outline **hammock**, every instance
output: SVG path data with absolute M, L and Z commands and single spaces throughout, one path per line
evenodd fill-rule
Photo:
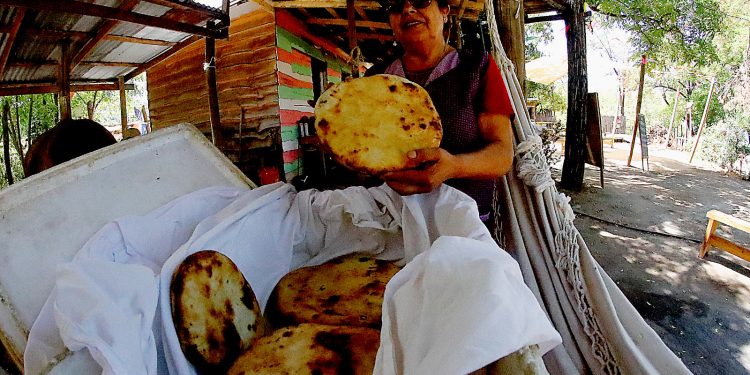
M 494 1 L 485 0 L 494 58 L 500 66 L 516 115 L 513 122 L 516 151 L 516 170 L 499 180 L 495 205 L 503 215 L 496 218 L 495 238 L 518 260 L 526 283 L 534 293 L 563 339 L 563 344 L 544 355 L 545 365 L 551 374 L 690 374 L 689 370 L 648 325 L 593 257 L 573 223 L 574 215 L 567 196 L 557 191 L 542 149 L 541 138 L 536 135 L 526 111 L 525 100 L 512 63 L 505 54 L 501 44 L 494 13 Z

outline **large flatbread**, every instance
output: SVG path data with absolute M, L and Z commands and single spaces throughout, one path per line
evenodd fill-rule
M 255 342 L 250 350 L 244 353 L 229 370 L 229 375 L 262 374 L 284 375 L 311 374 L 341 374 L 368 375 L 372 374 L 379 345 L 380 330 L 360 327 L 339 327 L 311 324 L 304 324 L 297 326 L 279 329 L 269 336 L 264 337 Z
M 266 309 L 266 318 L 276 326 L 283 326 L 304 323 L 313 323 L 333 325 L 359 326 L 380 328 L 381 324 L 383 296 L 386 284 L 400 268 L 391 262 L 376 259 L 366 256 L 356 254 L 338 258 L 318 266 L 301 268 L 288 274 L 279 281 L 272 294 Z
M 376 175 L 406 168 L 408 159 L 407 154 L 409 150 L 438 147 L 442 138 L 442 128 L 439 116 L 429 95 L 424 88 L 404 78 L 391 75 L 376 75 L 370 77 L 360 78 L 344 81 L 333 86 L 321 95 L 315 106 L 315 126 L 321 142 L 337 161 L 347 167 L 360 172 Z
M 246 350 L 257 337 L 263 335 L 266 329 L 257 300 L 249 284 L 234 263 L 226 256 L 216 251 L 204 250 L 188 256 L 178 267 L 173 275 L 170 292 L 172 315 L 180 345 L 187 359 L 202 373 L 224 373 L 240 354 Z

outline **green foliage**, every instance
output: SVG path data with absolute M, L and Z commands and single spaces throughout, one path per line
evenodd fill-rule
M 527 61 L 536 59 L 542 56 L 542 53 L 539 49 L 540 44 L 548 43 L 553 41 L 554 37 L 552 28 L 550 22 L 539 22 L 526 25 L 524 30 L 525 34 L 525 58 Z
M 551 110 L 556 113 L 563 113 L 567 108 L 567 100 L 564 94 L 558 90 L 555 84 L 546 85 L 526 80 L 527 96 L 529 98 L 535 98 L 539 100 L 538 109 L 544 109 Z
M 645 53 L 659 65 L 665 66 L 673 63 L 684 64 L 691 63 L 699 66 L 703 66 L 717 60 L 718 56 L 713 40 L 714 36 L 721 28 L 723 17 L 717 0 L 592 0 L 587 3 L 593 10 L 609 16 L 606 21 L 611 25 L 616 25 L 630 31 L 632 35 L 631 43 L 634 47 L 634 59 Z
M 700 155 L 702 159 L 716 163 L 726 170 L 733 171 L 740 171 L 736 166 L 737 161 L 750 154 L 750 143 L 748 139 L 748 134 L 750 130 L 750 122 L 747 117 L 733 116 L 723 121 L 704 130 L 703 139 L 700 146 Z

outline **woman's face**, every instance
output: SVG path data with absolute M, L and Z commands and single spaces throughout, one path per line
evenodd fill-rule
M 443 32 L 443 26 L 449 10 L 448 7 L 442 8 L 438 6 L 437 1 L 433 0 L 426 8 L 418 9 L 412 5 L 409 1 L 405 1 L 403 7 L 398 11 L 389 12 L 389 17 L 390 25 L 394 33 L 395 39 L 402 44 L 407 51 L 410 47 L 421 44 L 433 45 L 442 48 Z

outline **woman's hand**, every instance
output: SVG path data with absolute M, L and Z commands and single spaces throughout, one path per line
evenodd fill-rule
M 440 148 L 431 148 L 410 151 L 407 155 L 409 158 L 407 169 L 387 173 L 381 176 L 392 189 L 403 195 L 407 195 L 430 192 L 441 185 L 444 181 L 454 177 L 456 165 L 456 157 L 445 150 Z

